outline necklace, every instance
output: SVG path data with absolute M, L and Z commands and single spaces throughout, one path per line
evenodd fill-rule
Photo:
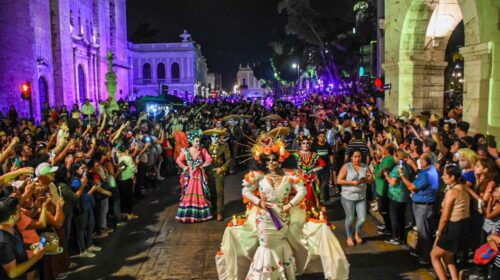
M 310 161 L 312 152 L 311 154 L 310 151 L 300 151 L 300 153 L 302 160 L 305 163 L 303 164 L 308 164 Z
M 277 183 L 279 179 L 281 179 L 282 176 L 280 174 L 276 174 L 270 173 L 267 177 L 271 182 L 272 187 L 274 188 L 276 187 L 276 183 Z

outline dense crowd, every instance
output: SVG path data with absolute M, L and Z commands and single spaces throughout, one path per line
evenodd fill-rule
M 415 112 L 399 117 L 378 111 L 372 98 L 313 94 L 299 105 L 284 101 L 271 103 L 237 98 L 203 100 L 197 99 L 194 103 L 167 111 L 132 114 L 134 105 L 126 102 L 100 101 L 97 110 L 88 100 L 80 107 L 75 104 L 70 112 L 64 106 L 59 110 L 46 104 L 42 111 L 42 121 L 37 125 L 31 120 L 19 119 L 14 107 L 0 120 L 0 198 L 0 278 L 29 279 L 62 279 L 78 264 L 70 262 L 69 253 L 75 251 L 74 257 L 92 258 L 102 249 L 93 244 L 93 240 L 106 238 L 117 228 L 138 217 L 134 212 L 134 203 L 167 176 L 176 176 L 183 171 L 176 163 L 183 149 L 189 146 L 188 136 L 190 132 L 217 129 L 225 132 L 221 141 L 230 148 L 230 165 L 217 171 L 233 174 L 240 170 L 258 168 L 255 160 L 244 158 L 254 138 L 277 127 L 289 127 L 291 132 L 283 138 L 296 155 L 285 162 L 286 167 L 303 169 L 311 188 L 317 188 L 318 202 L 307 207 L 309 211 L 324 212 L 332 202 L 332 196 L 339 196 L 346 215 L 347 246 L 363 244 L 363 226 L 369 207 L 381 215 L 377 233 L 386 237 L 386 242 L 398 245 L 409 243 L 408 231 L 417 231 L 418 241 L 411 251 L 423 266 L 431 263 L 440 279 L 458 279 L 457 262 L 467 263 L 476 249 L 487 242 L 495 249 L 499 244 L 500 222 L 500 192 L 498 172 L 500 157 L 494 137 L 481 134 L 469 135 L 469 124 L 461 120 L 460 107 L 448 108 L 448 115 L 444 117 L 432 112 Z M 500 256 L 478 271 L 500 280 Z M 38 246 L 41 240 L 55 244 L 54 248 Z M 207 138 L 200 145 L 208 146 Z

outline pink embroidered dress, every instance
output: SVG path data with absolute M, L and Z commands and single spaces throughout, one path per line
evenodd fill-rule
M 181 168 L 189 167 L 186 171 L 182 173 L 180 178 L 181 194 L 180 204 L 176 214 L 176 219 L 182 222 L 189 223 L 205 221 L 213 218 L 210 209 L 210 195 L 207 183 L 207 177 L 205 171 L 201 168 L 203 164 L 207 164 L 212 163 L 213 159 L 205 148 L 199 147 L 200 154 L 195 158 L 193 158 L 188 148 L 183 148 L 176 161 Z

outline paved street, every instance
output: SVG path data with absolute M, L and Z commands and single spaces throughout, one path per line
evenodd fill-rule
M 104 249 L 93 259 L 76 259 L 80 267 L 70 275 L 70 279 L 217 279 L 214 257 L 222 238 L 226 222 L 213 221 L 195 224 L 181 224 L 175 220 L 179 189 L 177 178 L 169 177 L 158 189 L 152 190 L 146 196 L 136 207 L 140 219 L 131 222 L 113 233 L 106 240 L 96 243 Z M 345 248 L 351 267 L 351 279 L 433 279 L 431 274 L 425 269 L 419 266 L 403 247 L 387 244 L 376 234 L 375 220 L 371 216 L 366 223 L 366 244 L 352 248 Z M 241 179 L 244 174 L 240 173 L 226 178 L 226 221 L 232 214 L 245 211 L 241 199 Z M 328 212 L 329 219 L 335 221 L 336 228 L 335 233 L 344 247 L 345 245 L 345 235 L 343 221 L 344 215 L 339 201 L 335 201 Z M 298 279 L 322 279 L 321 264 L 309 268 L 306 274 Z

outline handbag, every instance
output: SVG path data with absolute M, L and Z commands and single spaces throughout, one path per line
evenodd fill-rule
M 474 256 L 474 263 L 477 265 L 487 265 L 492 261 L 494 260 L 498 253 L 498 251 L 491 247 L 490 243 L 485 243 L 477 249 L 476 250 Z

